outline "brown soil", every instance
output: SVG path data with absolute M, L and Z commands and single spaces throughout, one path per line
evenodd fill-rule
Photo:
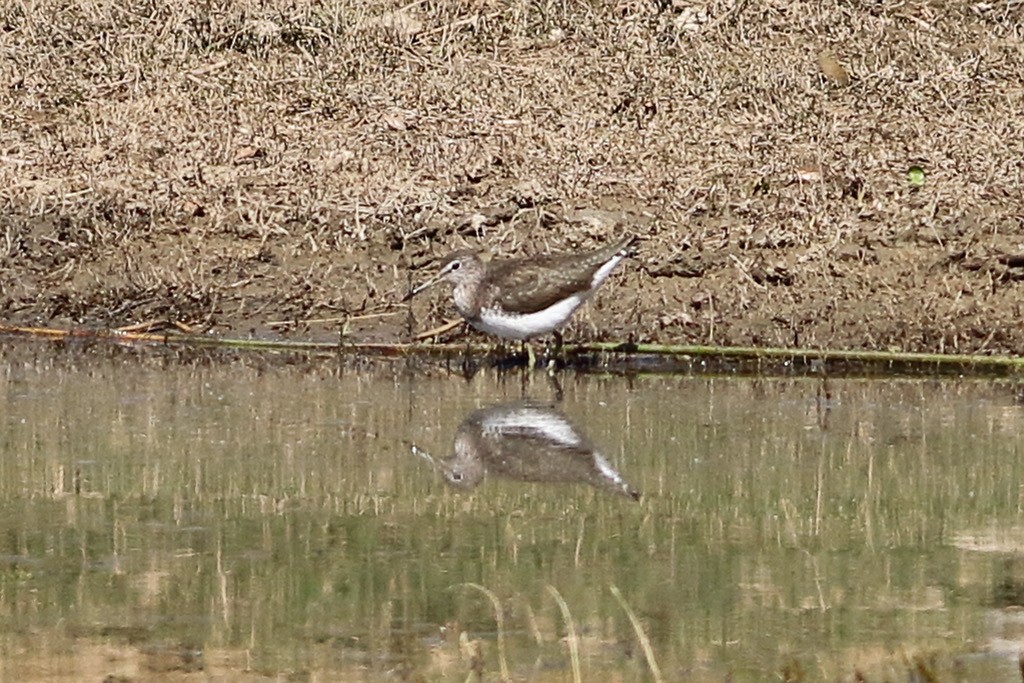
M 339 318 L 358 339 L 403 340 L 454 315 L 440 290 L 408 307 L 396 303 L 418 270 L 449 249 L 481 245 L 503 255 L 593 247 L 630 230 L 643 237 L 637 258 L 623 266 L 567 331 L 567 338 L 959 352 L 1024 352 L 1021 306 L 1024 283 L 1024 5 L 1018 2 L 803 3 L 663 0 L 531 3 L 491 0 L 407 3 L 273 0 L 67 3 L 43 0 L 0 8 L 0 317 L 16 324 L 120 326 L 151 322 L 180 323 L 219 334 L 321 338 L 337 335 Z M 912 181 L 910 168 L 921 167 L 923 184 Z

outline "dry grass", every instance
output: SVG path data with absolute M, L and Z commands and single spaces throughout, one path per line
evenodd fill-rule
M 1024 349 L 1024 332 L 999 323 L 1019 319 L 1021 269 L 1011 257 L 1024 253 L 1024 82 L 1024 30 L 1020 3 L 683 2 L 345 2 L 67 2 L 23 0 L 0 7 L 0 309 L 8 318 L 125 324 L 157 316 L 264 332 L 266 321 L 387 311 L 406 282 L 408 265 L 421 265 L 441 248 L 483 242 L 501 251 L 564 249 L 603 240 L 626 225 L 648 238 L 636 267 L 610 284 L 621 291 L 574 324 L 575 336 L 711 343 L 885 347 L 927 351 L 1003 351 Z M 394 339 L 408 330 L 374 319 L 365 335 Z M 927 174 L 923 189 L 907 183 L 907 169 L 917 164 Z

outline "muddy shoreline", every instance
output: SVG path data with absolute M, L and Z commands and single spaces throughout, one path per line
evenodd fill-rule
M 818 264 L 773 269 L 774 278 L 759 266 L 752 275 L 739 260 L 752 258 L 747 250 L 725 247 L 660 261 L 656 239 L 651 239 L 571 322 L 565 336 L 574 341 L 836 349 L 959 354 L 1019 354 L 1024 347 L 1019 277 L 1024 275 L 994 251 L 985 262 L 952 256 L 938 246 L 878 245 L 861 250 L 856 258 L 837 257 Z M 205 237 L 173 236 L 156 249 L 145 234 L 115 245 L 83 245 L 59 240 L 61 228 L 20 239 L 19 258 L 7 258 L 0 313 L 8 324 L 203 333 L 244 338 L 334 341 L 343 332 L 353 342 L 403 343 L 457 315 L 441 290 L 408 305 L 397 303 L 403 290 L 422 272 L 410 269 L 407 251 L 373 243 L 322 258 L 319 268 L 309 259 L 276 259 L 273 253 L 290 251 L 283 238 L 253 250 L 244 240 L 223 242 L 221 253 L 200 270 L 202 285 L 184 286 L 175 254 L 206 247 Z M 135 262 L 162 276 L 142 287 L 114 264 Z M 484 336 L 460 326 L 437 337 L 435 341 L 487 340 Z M 23 235 L 32 223 L 7 216 L 7 229 Z M 774 249 L 771 257 L 794 263 L 800 259 L 796 250 Z M 421 243 L 420 264 L 446 247 Z

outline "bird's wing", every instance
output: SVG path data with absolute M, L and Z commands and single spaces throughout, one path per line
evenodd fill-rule
M 594 251 L 581 254 L 563 254 L 505 261 L 492 264 L 484 284 L 496 292 L 496 300 L 506 311 L 518 313 L 531 313 L 542 310 L 574 294 L 585 292 L 590 288 L 599 269 L 631 244 L 636 237 L 631 236 L 616 243 Z

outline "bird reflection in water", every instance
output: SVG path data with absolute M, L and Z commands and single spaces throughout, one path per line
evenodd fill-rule
M 639 500 L 641 494 L 631 487 L 577 427 L 552 405 L 538 402 L 520 401 L 479 409 L 469 414 L 457 429 L 453 453 L 445 458 L 435 458 L 415 445 L 411 445 L 412 452 L 427 460 L 442 473 L 447 483 L 458 489 L 471 490 L 478 486 L 487 475 L 526 482 L 584 483 L 600 490 Z

